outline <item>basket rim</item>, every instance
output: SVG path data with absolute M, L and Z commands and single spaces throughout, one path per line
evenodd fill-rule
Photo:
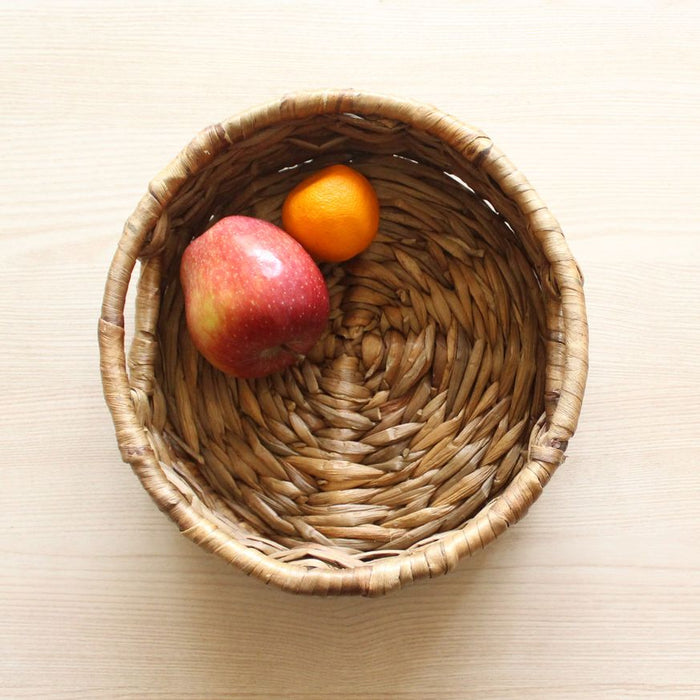
M 161 510 L 168 514 L 188 538 L 263 581 L 294 593 L 380 595 L 424 577 L 431 577 L 452 570 L 462 558 L 480 550 L 522 518 L 565 457 L 564 452 L 577 427 L 588 371 L 588 332 L 582 276 L 557 221 L 523 175 L 485 133 L 430 105 L 386 95 L 352 90 L 327 90 L 293 93 L 252 108 L 201 130 L 149 184 L 146 192 L 126 222 L 108 272 L 98 326 L 101 375 L 105 400 L 111 413 L 121 454 Z M 531 445 L 526 464 L 506 488 L 460 528 L 447 533 L 420 549 L 346 569 L 316 569 L 280 562 L 229 537 L 216 524 L 195 512 L 181 493 L 166 478 L 131 402 L 125 345 L 124 312 L 126 296 L 137 259 L 158 242 L 152 240 L 155 223 L 184 183 L 233 143 L 247 138 L 262 128 L 308 117 L 344 113 L 396 120 L 437 137 L 485 172 L 517 206 L 551 267 L 551 276 L 560 296 L 561 338 L 547 338 L 559 344 L 562 380 L 549 421 Z

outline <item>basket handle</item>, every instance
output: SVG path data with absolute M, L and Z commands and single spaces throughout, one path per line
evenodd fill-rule
M 105 287 L 98 327 L 98 337 L 100 352 L 100 369 L 105 399 L 110 410 L 123 460 L 132 464 L 135 469 L 144 456 L 151 451 L 147 438 L 137 419 L 130 400 L 131 386 L 126 368 L 124 309 L 128 290 L 139 252 L 158 215 L 157 203 L 150 193 L 143 197 L 135 211 L 127 221 L 110 266 Z

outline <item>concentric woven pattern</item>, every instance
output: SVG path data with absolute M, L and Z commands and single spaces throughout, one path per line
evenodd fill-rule
M 155 182 L 128 224 L 108 282 L 101 326 L 103 373 L 122 451 L 156 501 L 191 538 L 265 580 L 295 592 L 380 594 L 411 580 L 451 569 L 460 557 L 482 547 L 523 514 L 561 460 L 577 419 L 585 380 L 586 338 L 581 279 L 558 227 L 526 182 L 484 136 L 428 108 L 352 93 L 324 94 L 295 97 L 203 132 Z M 381 201 L 379 237 L 366 252 L 345 264 L 323 266 L 331 297 L 331 317 L 325 334 L 305 360 L 282 373 L 258 380 L 238 380 L 219 373 L 197 354 L 187 332 L 178 277 L 180 257 L 187 243 L 224 215 L 247 214 L 279 223 L 283 198 L 299 180 L 320 167 L 345 161 L 369 177 Z M 129 380 L 118 378 L 123 331 L 118 316 L 136 255 L 142 259 L 134 337 L 128 358 Z

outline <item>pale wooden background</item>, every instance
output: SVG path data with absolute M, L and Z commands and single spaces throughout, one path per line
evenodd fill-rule
M 700 5 L 696 2 L 640 3 L 396 2 L 239 2 L 231 4 L 5 3 L 0 7 L 0 238 L 0 421 L 2 484 L 0 491 L 0 693 L 6 698 L 430 698 L 700 698 L 700 224 Z M 560 220 L 586 276 L 591 330 L 591 374 L 579 433 L 570 445 L 569 458 L 525 520 L 449 577 L 421 583 L 383 599 L 299 599 L 263 586 L 194 547 L 159 513 L 119 455 L 99 383 L 96 322 L 107 267 L 124 221 L 154 174 L 203 126 L 294 89 L 351 86 L 430 102 L 484 129 L 523 170 Z

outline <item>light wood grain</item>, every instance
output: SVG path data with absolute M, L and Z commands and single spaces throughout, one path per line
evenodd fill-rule
M 691 2 L 633 4 L 398 2 L 325 3 L 69 4 L 33 3 L 0 6 L 0 138 L 3 156 L 0 172 L 0 434 L 3 489 L 0 494 L 0 696 L 10 698 L 327 698 L 523 698 L 696 698 L 700 696 L 700 362 L 700 79 L 699 6 Z M 186 541 L 156 509 L 119 456 L 99 381 L 96 324 L 106 270 L 122 226 L 150 179 L 202 126 L 294 89 L 352 86 L 430 102 L 484 129 L 523 170 L 558 217 L 585 275 L 591 328 L 591 373 L 580 426 L 564 464 L 526 519 L 455 573 L 378 600 L 294 598 L 249 579 Z

